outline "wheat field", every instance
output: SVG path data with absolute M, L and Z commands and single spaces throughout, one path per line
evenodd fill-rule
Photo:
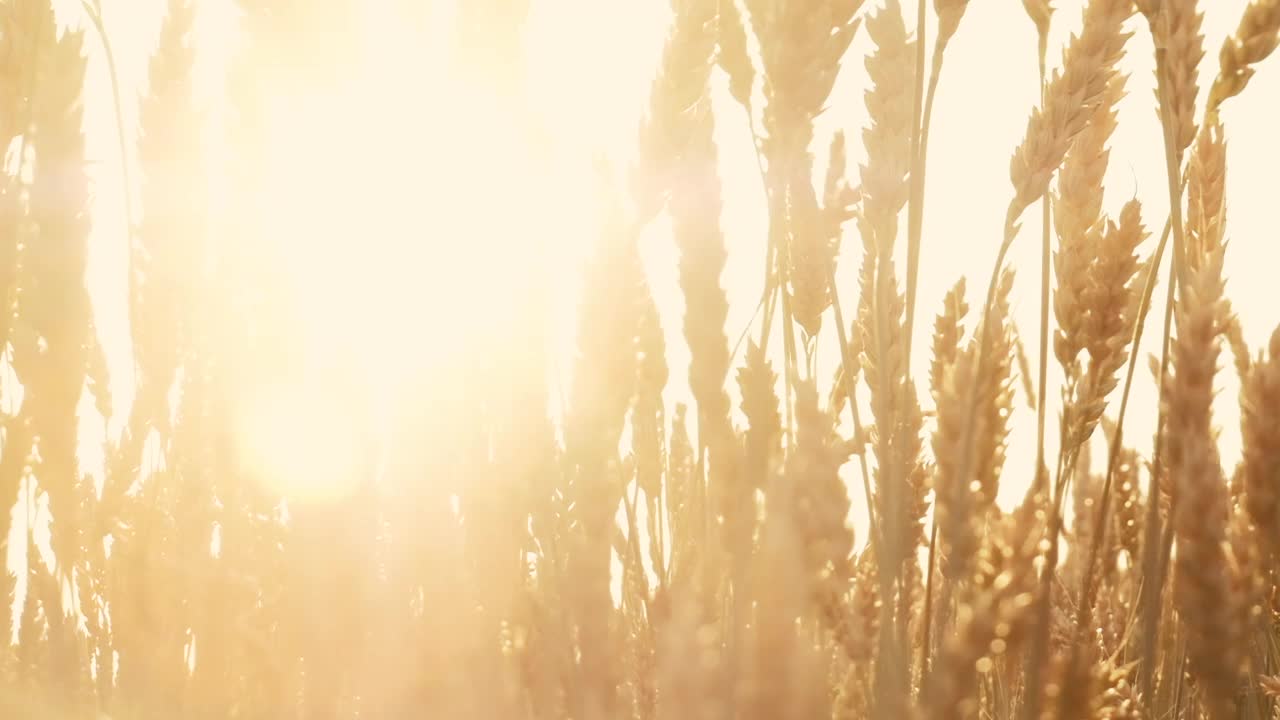
M 1274 194 L 1280 112 L 1278 0 L 918 0 L 648 0 L 644 3 L 562 0 L 0 0 L 0 563 L 8 643 L 0 643 L 0 719 L 900 720 L 1269 720 L 1280 717 L 1280 327 Z

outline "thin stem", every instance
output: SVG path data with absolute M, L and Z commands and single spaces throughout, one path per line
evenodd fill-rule
M 780 261 L 778 276 L 778 291 L 781 297 L 784 358 L 784 400 L 788 448 L 794 448 L 795 429 L 793 401 L 796 378 L 796 348 L 794 332 L 794 319 L 789 295 L 785 287 L 787 279 L 781 270 L 786 264 Z
M 935 509 L 933 522 L 931 523 L 930 540 L 928 554 L 927 570 L 921 634 L 920 659 L 920 680 L 919 685 L 922 689 L 927 686 L 929 671 L 933 595 L 933 579 L 936 560 L 937 526 Z
M 1047 193 L 1043 200 L 1042 231 L 1041 290 L 1038 376 L 1037 393 L 1037 448 L 1034 474 L 1035 482 L 1038 486 L 1043 476 L 1041 469 L 1044 464 L 1047 403 L 1046 401 L 1049 315 L 1050 301 L 1050 266 L 1051 252 L 1050 223 L 1051 203 Z
M 117 67 L 109 36 L 105 29 L 100 0 L 81 0 L 81 4 L 100 39 L 107 65 L 113 104 L 121 166 L 122 188 L 126 229 L 126 240 L 132 248 L 135 227 L 133 212 L 133 189 L 129 164 L 128 147 L 123 116 Z
M 777 250 L 774 233 L 770 230 L 766 239 L 765 276 L 761 302 L 764 306 L 764 314 L 761 322 L 759 346 L 762 353 L 767 354 L 775 302 L 778 277 L 774 270 Z M 773 197 L 765 167 L 758 129 L 750 106 L 745 104 L 744 109 L 747 115 L 756 165 L 767 205 L 771 210 L 774 206 Z
M 1084 582 L 1078 606 L 1078 617 L 1077 628 L 1083 630 L 1086 626 L 1092 610 L 1093 582 L 1093 569 L 1097 562 L 1106 532 L 1114 477 L 1123 445 L 1123 430 L 1141 342 L 1144 332 L 1147 313 L 1171 230 L 1171 222 L 1167 219 L 1145 278 L 1141 306 L 1142 310 L 1137 317 L 1131 337 L 1129 359 L 1114 433 L 1110 441 L 1107 467 L 1098 510 L 1094 522 L 1095 531 L 1085 568 Z M 1172 317 L 1166 313 L 1166 324 Z M 1167 328 L 1164 336 L 1170 335 Z
M 909 175 L 910 189 L 908 201 L 908 241 L 905 332 L 903 353 L 908 362 L 911 356 L 915 304 L 917 291 L 924 193 L 924 171 L 928 108 L 931 109 L 933 92 L 937 82 L 940 54 L 935 52 L 935 67 L 929 86 L 929 101 L 927 105 L 922 103 L 924 92 L 925 30 L 926 0 L 919 0 L 918 5 L 916 29 L 916 70 L 914 79 L 913 122 L 910 144 L 911 167 Z
M 908 243 L 906 316 L 904 320 L 904 338 L 901 361 L 905 369 L 904 382 L 910 383 L 911 340 L 919 261 L 920 231 L 923 203 L 923 130 L 922 123 L 925 69 L 926 1 L 919 0 L 917 6 L 915 43 L 916 49 L 909 156 L 911 164 L 909 175 L 910 190 L 908 198 Z M 882 605 L 881 611 L 882 649 L 886 643 L 896 645 L 889 649 L 894 656 L 903 650 L 895 644 L 905 638 L 906 627 L 898 627 L 901 620 L 889 602 L 889 587 L 896 582 L 901 592 L 906 593 L 905 567 L 900 573 L 881 565 Z M 882 392 L 891 397 L 894 390 L 887 376 L 888 350 L 884 325 L 888 318 L 882 309 L 876 312 L 875 333 L 881 365 Z M 881 491 L 885 496 L 886 506 L 896 512 L 902 509 L 897 499 L 905 488 L 894 482 L 892 463 L 881 462 Z M 892 263 L 892 238 L 889 243 L 878 248 L 878 263 L 874 291 L 878 299 L 884 297 L 885 266 Z M 897 657 L 878 663 L 877 676 L 898 669 Z M 882 557 L 898 558 L 898 550 L 886 547 Z M 890 518 L 891 527 L 896 527 L 904 518 Z M 906 653 L 906 670 L 910 676 L 910 654 Z M 895 692 L 901 684 L 899 678 L 892 678 Z M 894 533 L 886 542 L 897 544 L 898 539 Z M 891 429 L 884 428 L 881 436 L 886 438 Z M 878 707 L 886 698 L 878 698 Z
M 927 119 L 924 100 L 926 15 L 927 9 L 925 0 L 919 0 L 917 7 L 916 28 L 916 49 L 913 98 L 913 122 L 909 148 L 911 163 L 909 175 L 908 216 L 908 246 L 905 312 L 903 335 L 902 363 L 905 370 L 905 382 L 910 383 L 912 374 L 910 366 L 916 296 L 917 295 L 924 198 L 924 173 Z M 928 633 L 932 567 L 930 567 L 930 577 L 926 582 L 925 616 L 924 621 L 926 638 Z M 905 617 L 894 619 L 895 632 L 901 632 L 904 638 L 907 631 Z M 899 578 L 900 592 L 907 594 L 907 576 L 905 566 Z M 935 70 L 930 83 L 930 108 L 937 75 Z M 927 661 L 927 653 L 922 650 L 920 662 L 922 669 Z M 930 556 L 931 562 L 933 557 L 933 544 L 931 541 Z M 910 652 L 905 660 L 910 664 Z M 908 666 L 908 677 L 912 670 Z M 931 533 L 936 532 L 936 524 Z
M 1170 278 L 1165 310 L 1159 386 L 1158 390 L 1159 408 L 1151 474 L 1149 479 L 1146 530 L 1144 540 L 1142 574 L 1144 591 L 1140 600 L 1139 610 L 1143 652 L 1139 657 L 1146 660 L 1138 664 L 1138 686 L 1150 695 L 1154 654 L 1158 640 L 1160 608 L 1166 565 L 1161 548 L 1166 544 L 1162 537 L 1167 536 L 1171 542 L 1172 523 L 1162 534 L 1159 507 L 1159 479 L 1163 465 L 1160 459 L 1163 442 L 1163 429 L 1165 422 L 1164 399 L 1179 260 L 1176 250 L 1171 259 Z
M 1159 493 L 1158 474 L 1163 468 L 1161 457 L 1166 418 L 1165 400 L 1168 372 L 1173 310 L 1176 302 L 1175 290 L 1185 271 L 1186 251 L 1181 202 L 1182 193 L 1180 153 L 1175 149 L 1171 116 L 1166 99 L 1168 91 L 1164 68 L 1166 60 L 1165 49 L 1157 47 L 1156 52 L 1158 87 L 1165 154 L 1173 247 L 1169 287 L 1166 303 L 1164 332 L 1158 393 L 1159 407 L 1151 483 L 1153 492 L 1149 495 L 1148 521 L 1155 516 L 1155 522 L 1149 522 L 1147 536 L 1149 541 L 1155 528 L 1159 525 L 1158 513 Z M 1141 607 L 1143 633 L 1143 646 L 1154 651 L 1159 636 L 1158 609 L 1149 603 L 1153 600 L 1158 602 L 1167 572 L 1166 564 L 1161 561 L 1157 576 L 1152 578 L 1144 574 L 1144 585 L 1152 585 L 1144 595 Z M 1151 681 L 1149 664 L 1151 655 L 1142 655 L 1147 660 L 1140 665 L 1139 674 L 1140 687 L 1149 688 Z M 1153 568 L 1154 548 L 1148 546 L 1144 551 L 1144 571 Z M 1162 545 L 1171 544 L 1173 534 L 1166 529 L 1165 536 L 1169 538 Z
M 1047 564 L 1041 578 L 1041 591 L 1037 602 L 1039 622 L 1035 627 L 1030 660 L 1026 668 L 1027 700 L 1023 717 L 1029 719 L 1038 717 L 1041 704 L 1040 682 L 1041 660 L 1046 651 L 1048 638 L 1048 626 L 1046 620 L 1051 612 L 1051 580 L 1058 553 L 1057 537 L 1061 522 L 1062 460 L 1060 447 L 1059 470 L 1055 477 L 1053 509 L 1049 524 L 1050 534 L 1050 547 Z M 1050 232 L 1051 203 L 1047 192 L 1042 201 L 1042 234 L 1041 289 L 1038 378 L 1036 456 L 1033 477 L 1034 493 L 1042 490 L 1047 473 L 1042 471 L 1045 459 L 1046 402 L 1051 249 Z
M 921 243 L 927 148 L 933 106 L 942 66 L 941 48 L 935 48 L 932 72 L 927 90 L 923 114 L 921 121 L 920 146 L 913 160 L 914 164 L 911 173 L 912 189 L 910 197 L 915 204 L 908 207 L 908 272 L 905 339 L 906 354 L 909 361 L 913 329 L 919 248 Z M 931 515 L 930 543 L 926 565 L 927 571 L 924 605 L 925 609 L 921 631 L 920 688 L 924 687 L 929 671 L 929 643 L 933 618 L 930 610 L 933 600 L 933 574 L 936 567 L 937 510 Z
M 1011 211 L 1006 216 L 1002 242 L 998 250 L 979 321 L 976 339 L 976 359 L 974 371 L 967 388 L 961 391 L 968 393 L 968 404 L 962 444 L 960 451 L 958 481 L 967 485 L 970 481 L 978 411 L 979 395 L 976 391 L 977 380 L 983 376 L 989 357 L 992 332 L 990 327 L 991 311 L 1000 278 L 1010 248 L 1017 234 L 1016 218 Z M 950 593 L 951 582 L 944 583 L 944 593 Z
M 768 295 L 768 287 L 762 294 L 752 314 L 735 343 L 730 356 L 732 362 L 737 356 L 741 349 L 743 342 L 749 337 L 751 330 L 751 326 L 764 309 Z
M 1000 278 L 1008 253 L 1017 234 L 1016 219 L 1010 214 L 1006 219 L 1002 242 L 998 250 L 979 321 L 980 329 L 977 346 L 977 360 L 975 364 L 973 379 L 979 378 L 984 370 L 990 349 L 991 335 L 989 324 L 991 312 Z M 977 393 L 969 391 L 969 403 L 959 466 L 961 481 L 969 477 L 972 461 L 972 446 L 975 440 L 976 420 L 979 398 Z
M 851 411 L 855 442 L 861 444 L 864 435 L 857 402 L 856 387 L 856 380 L 851 370 L 854 366 L 852 360 L 840 302 L 836 288 L 834 268 L 828 263 L 828 279 L 837 330 L 837 339 L 841 347 L 841 358 L 846 370 L 842 375 Z M 870 476 L 865 447 L 860 445 L 857 451 L 868 512 L 869 524 L 872 540 L 871 544 L 878 563 L 881 562 L 883 543 L 873 501 L 873 496 L 870 485 Z
M 904 509 L 899 501 L 904 488 L 896 480 L 891 455 L 891 428 L 882 428 L 877 437 L 880 476 L 877 485 L 887 514 L 880 519 L 889 528 L 880 532 L 885 546 L 880 558 L 889 559 L 893 566 L 881 565 L 879 575 L 882 597 L 880 612 L 880 638 L 881 656 L 887 660 L 876 664 L 878 693 L 897 692 L 903 685 L 898 660 L 902 650 L 897 644 L 901 637 L 893 600 L 893 586 L 905 587 L 899 568 L 898 528 L 903 519 L 901 513 Z M 877 238 L 873 294 L 876 311 L 871 321 L 878 358 L 889 358 L 888 323 L 897 322 L 888 316 L 884 299 L 892 289 L 887 286 L 892 262 L 892 243 Z M 875 381 L 884 397 L 893 398 L 896 392 L 888 363 L 881 361 L 876 366 L 878 376 Z M 891 414 L 877 420 L 892 426 L 894 421 Z M 882 706 L 887 699 L 879 696 L 877 706 Z

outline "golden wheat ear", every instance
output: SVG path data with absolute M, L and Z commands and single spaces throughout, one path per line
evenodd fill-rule
M 1280 326 L 1271 335 L 1266 355 L 1262 356 L 1243 379 L 1240 399 L 1243 448 L 1242 482 L 1244 487 L 1246 506 L 1257 528 L 1264 552 L 1271 558 L 1280 558 L 1280 490 L 1275 481 L 1280 468 Z
M 1268 58 L 1280 43 L 1280 0 L 1253 0 L 1245 8 L 1235 33 L 1225 39 L 1219 54 L 1219 72 L 1210 89 L 1205 115 L 1212 115 L 1228 99 L 1241 93 L 1256 72 L 1253 66 Z

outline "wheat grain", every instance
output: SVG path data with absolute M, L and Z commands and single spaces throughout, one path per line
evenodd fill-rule
M 1210 410 L 1223 317 L 1221 267 L 1224 252 L 1219 248 L 1193 262 L 1179 293 L 1182 301 L 1177 311 L 1178 337 L 1174 344 L 1168 394 L 1170 475 L 1175 484 L 1174 524 L 1177 542 L 1175 593 L 1180 616 L 1189 633 L 1188 654 L 1193 671 L 1205 682 L 1205 705 L 1211 717 L 1231 717 L 1234 713 L 1234 697 L 1240 665 L 1241 618 L 1231 610 L 1235 603 L 1224 602 L 1232 593 L 1223 551 L 1229 513 L 1226 484 L 1220 468 L 1211 426 Z
M 1201 27 L 1203 15 L 1197 12 L 1196 0 L 1164 0 L 1159 7 L 1153 27 L 1154 41 L 1163 58 L 1157 70 L 1160 77 L 1159 105 L 1166 114 L 1169 125 L 1169 135 L 1176 158 L 1180 158 L 1183 151 L 1190 145 L 1196 134 L 1195 113 L 1196 98 L 1199 89 L 1197 76 L 1199 63 L 1204 54 Z
M 1011 177 L 1015 194 L 1007 212 L 1006 226 L 1013 226 L 1026 208 L 1045 194 L 1052 175 L 1061 163 L 1074 139 L 1083 130 L 1116 74 L 1116 65 L 1123 53 L 1123 47 L 1130 34 L 1123 32 L 1123 24 L 1133 12 L 1132 0 L 1091 0 L 1085 10 L 1081 35 L 1073 36 L 1064 54 L 1062 70 L 1055 72 L 1046 85 L 1042 106 L 1032 111 L 1023 141 L 1015 152 L 1011 164 Z
M 1241 431 L 1243 442 L 1242 483 L 1244 487 L 1246 505 L 1256 526 L 1265 551 L 1273 558 L 1280 550 L 1280 544 L 1276 540 L 1280 535 L 1280 490 L 1275 481 L 1280 468 L 1280 418 L 1276 414 L 1280 404 L 1280 327 L 1271 336 L 1266 357 L 1259 360 L 1242 380 L 1240 403 L 1241 407 Z
M 1205 115 L 1214 114 L 1224 101 L 1239 94 L 1245 87 L 1256 71 L 1252 66 L 1267 58 L 1280 43 L 1280 3 L 1275 0 L 1252 0 L 1243 12 L 1236 32 L 1225 40 L 1219 54 L 1219 71 L 1210 89 Z

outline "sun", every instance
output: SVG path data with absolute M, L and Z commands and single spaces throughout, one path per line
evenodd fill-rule
M 324 406 L 334 395 L 358 395 L 373 408 L 371 425 L 378 426 L 377 414 L 392 412 L 398 388 L 446 374 L 444 370 L 470 362 L 512 323 L 548 272 L 569 232 L 544 233 L 550 210 L 568 196 L 591 197 L 590 188 L 577 184 L 539 155 L 536 130 L 524 118 L 524 100 L 477 74 L 430 61 L 418 38 L 399 30 L 384 6 L 370 3 L 364 23 L 377 37 L 361 45 L 357 63 L 334 78 L 317 77 L 273 93 L 266 109 L 265 141 L 258 151 L 262 172 L 255 232 L 285 260 L 272 295 L 297 338 L 306 366 L 254 394 L 240 422 L 243 450 L 264 481 L 289 499 L 334 501 L 353 491 L 350 458 L 357 452 L 320 419 L 334 414 Z

